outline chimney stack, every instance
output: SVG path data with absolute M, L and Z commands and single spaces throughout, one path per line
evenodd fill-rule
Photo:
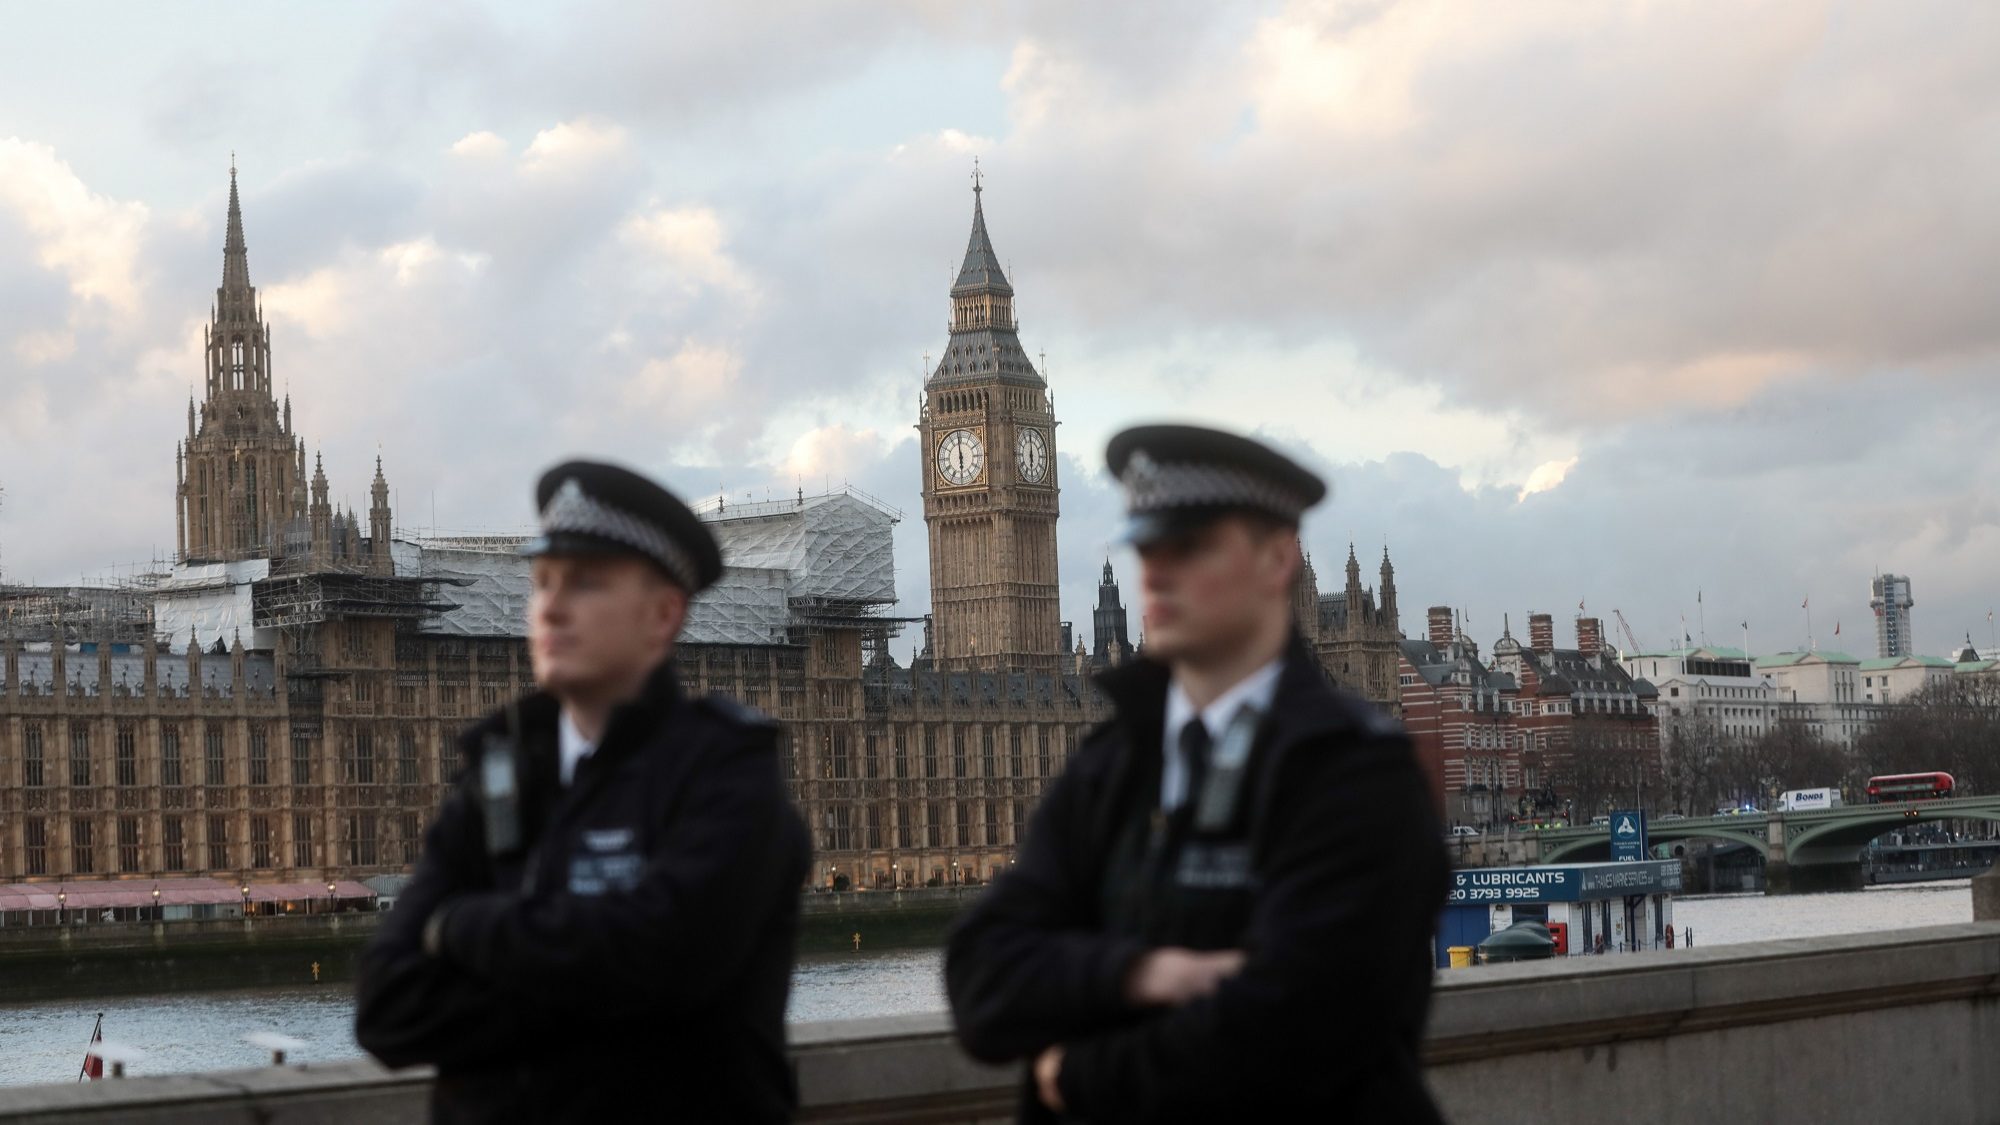
M 1450 645 L 1454 639 L 1453 612 L 1449 606 L 1433 606 L 1428 608 L 1428 642 L 1441 648 Z
M 1577 646 L 1586 656 L 1597 655 L 1603 652 L 1603 637 L 1601 619 L 1594 617 L 1583 617 L 1576 620 Z
M 1529 616 L 1530 649 L 1539 653 L 1547 653 L 1553 651 L 1553 619 L 1550 613 L 1534 613 Z

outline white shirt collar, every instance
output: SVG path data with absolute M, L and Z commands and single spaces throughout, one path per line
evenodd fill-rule
M 1222 693 L 1198 713 L 1212 740 L 1219 739 L 1240 710 L 1246 706 L 1268 712 L 1274 698 L 1283 665 L 1282 657 L 1260 668 Z M 1178 807 L 1186 798 L 1187 778 L 1179 750 L 1180 731 L 1197 715 L 1181 684 L 1176 680 L 1169 683 L 1162 745 L 1164 757 L 1161 784 L 1161 808 L 1167 810 Z
M 1240 708 L 1248 706 L 1261 710 L 1268 710 L 1274 697 L 1283 662 L 1276 658 L 1219 695 L 1200 711 L 1200 716 L 1212 739 L 1219 737 Z M 1178 739 L 1180 730 L 1195 716 L 1195 710 L 1180 683 L 1176 680 L 1170 683 L 1167 702 L 1166 727 L 1170 739 Z
M 573 722 L 565 708 L 559 715 L 558 727 L 559 765 L 562 784 L 566 787 L 572 783 L 577 763 L 594 751 L 594 744 L 585 739 Z

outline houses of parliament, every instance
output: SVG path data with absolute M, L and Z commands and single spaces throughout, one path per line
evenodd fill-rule
M 221 274 L 204 340 L 205 378 L 174 453 L 175 566 L 168 572 L 112 586 L 0 586 L 0 884 L 208 878 L 248 887 L 354 880 L 408 871 L 429 818 L 457 770 L 457 730 L 533 685 L 524 633 L 529 571 L 512 537 L 402 537 L 381 458 L 374 464 L 366 514 L 330 505 L 327 471 L 274 391 L 270 332 L 252 283 L 241 204 L 232 168 Z M 700 508 L 724 550 L 725 576 L 695 601 L 675 659 L 688 691 L 725 693 L 777 717 L 792 794 L 813 831 L 815 887 L 901 887 L 985 881 L 1008 863 L 1032 806 L 1087 729 L 1108 713 L 1089 676 L 1138 652 L 1110 562 L 1105 563 L 1087 643 L 1059 611 L 1057 537 L 1061 490 L 1054 399 L 1019 337 L 1013 290 L 992 244 L 976 183 L 969 246 L 950 296 L 950 335 L 923 387 L 917 481 L 928 537 L 932 611 L 918 619 L 894 618 L 893 509 L 857 491 Z M 1399 634 L 1392 568 L 1384 555 L 1378 588 L 1365 589 L 1351 551 L 1343 592 L 1321 595 L 1309 566 L 1298 588 L 1299 623 L 1332 678 L 1394 708 Z M 907 664 L 890 656 L 891 638 L 920 629 Z

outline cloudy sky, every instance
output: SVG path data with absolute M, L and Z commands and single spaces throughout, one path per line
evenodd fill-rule
M 851 482 L 900 510 L 898 586 L 909 614 L 928 604 L 914 424 L 924 355 L 944 346 L 948 288 L 965 245 L 976 155 L 993 235 L 1018 291 L 1025 346 L 1044 355 L 1062 425 L 1064 615 L 1086 621 L 1116 504 L 1098 455 L 1108 434 L 1137 419 L 1196 418 L 1263 433 L 1324 469 L 1336 493 L 1305 529 L 1325 589 L 1355 543 L 1369 581 L 1387 544 L 1412 634 L 1427 603 L 1459 606 L 1489 644 L 1506 613 L 1622 610 L 1649 648 L 1691 631 L 1769 651 L 1806 642 L 1805 598 L 1821 645 L 1874 655 L 1867 582 L 1877 569 L 1913 575 L 1920 649 L 1989 639 L 2000 539 L 2000 6 L 1973 4 L 1293 4 L 854 3 L 485 5 L 418 3 L 14 7 L 0 95 L 0 567 L 11 580 L 65 581 L 172 553 L 172 463 L 219 269 L 229 162 L 236 152 L 252 262 L 299 427 L 347 501 L 359 508 L 379 449 L 405 531 L 519 530 L 529 519 L 528 484 L 541 464 L 581 450 L 647 467 L 688 495 L 766 496 Z

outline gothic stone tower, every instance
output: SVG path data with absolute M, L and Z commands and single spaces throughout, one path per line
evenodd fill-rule
M 1056 672 L 1061 659 L 1056 535 L 1058 500 L 1053 404 L 1046 385 L 1021 345 L 1013 313 L 1013 294 L 987 233 L 977 180 L 973 224 L 963 267 L 951 291 L 953 315 L 948 345 L 926 384 L 919 428 L 923 462 L 922 493 L 930 546 L 935 656 L 939 668 Z
M 1117 664 L 1134 655 L 1128 633 L 1129 617 L 1108 558 L 1104 565 L 1098 592 L 1098 602 L 1093 612 L 1094 651 L 1092 655 L 1092 667 L 1102 668 Z
M 287 524 L 305 516 L 303 447 L 292 431 L 289 398 L 281 411 L 272 389 L 269 334 L 249 273 L 235 170 L 232 166 L 222 281 L 205 335 L 206 384 L 197 426 L 196 405 L 190 398 L 187 437 L 177 452 L 177 541 L 179 558 L 189 561 L 226 561 L 282 555 Z

